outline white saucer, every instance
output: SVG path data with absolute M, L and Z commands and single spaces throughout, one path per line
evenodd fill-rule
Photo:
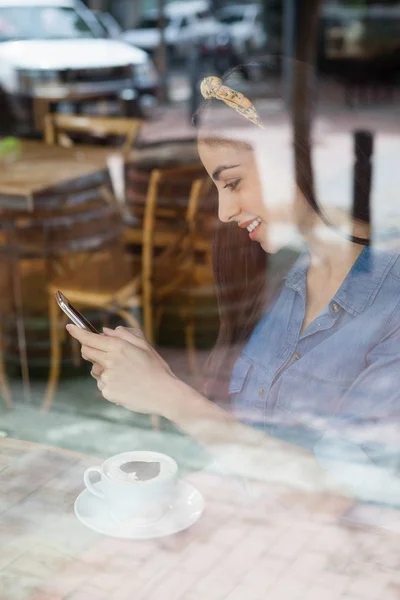
M 137 539 L 147 539 L 167 536 L 186 529 L 199 520 L 204 508 L 204 499 L 198 490 L 188 482 L 180 480 L 177 485 L 176 497 L 165 515 L 158 521 L 147 526 L 139 526 L 128 523 L 118 523 L 110 517 L 107 507 L 104 501 L 91 493 L 86 489 L 77 497 L 74 507 L 75 513 L 79 521 L 94 531 L 114 538 Z M 100 485 L 95 483 L 95 487 Z

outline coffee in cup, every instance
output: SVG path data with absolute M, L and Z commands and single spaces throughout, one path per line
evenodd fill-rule
M 173 499 L 177 482 L 178 470 L 176 462 L 170 457 L 161 453 L 146 451 L 131 451 L 108 458 L 101 466 L 88 468 L 84 475 L 84 481 L 87 488 L 90 492 L 104 500 L 108 506 L 111 517 L 119 521 L 133 520 L 137 525 L 144 525 L 152 523 L 160 519 L 166 511 Z M 100 484 L 94 486 L 91 480 L 92 473 L 100 474 Z

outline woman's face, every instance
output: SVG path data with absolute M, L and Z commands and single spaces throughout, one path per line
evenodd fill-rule
M 243 144 L 236 144 L 221 141 L 220 143 L 209 143 L 200 139 L 198 144 L 199 156 L 205 168 L 217 187 L 219 207 L 218 214 L 221 221 L 225 223 L 236 222 L 252 240 L 259 243 L 266 252 L 273 253 L 279 250 L 287 241 L 284 235 L 271 235 L 274 229 L 288 226 L 287 215 L 289 211 L 281 207 L 268 206 L 262 186 L 254 152 Z

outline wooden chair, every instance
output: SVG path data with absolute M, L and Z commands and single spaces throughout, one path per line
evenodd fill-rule
M 144 333 L 150 342 L 154 343 L 154 321 L 153 314 L 154 306 L 176 291 L 186 281 L 193 275 L 190 268 L 191 242 L 199 200 L 204 190 L 208 185 L 208 178 L 197 179 L 192 184 L 187 204 L 185 225 L 180 232 L 170 239 L 169 243 L 158 253 L 154 243 L 157 217 L 157 201 L 161 182 L 171 176 L 171 172 L 155 170 L 151 175 L 146 202 L 143 223 L 142 249 L 140 259 L 137 255 L 128 257 L 124 250 L 122 235 L 120 242 L 101 254 L 97 253 L 84 264 L 76 265 L 73 259 L 69 266 L 61 276 L 54 279 L 48 287 L 51 340 L 51 369 L 43 409 L 50 409 L 60 374 L 62 332 L 65 319 L 55 301 L 55 292 L 60 289 L 74 306 L 84 311 L 89 308 L 93 308 L 119 315 L 129 326 L 138 327 L 137 319 L 132 315 L 132 309 L 142 309 Z M 189 342 L 190 347 L 190 330 L 188 330 Z
M 122 146 L 122 150 L 124 154 L 129 154 L 143 124 L 143 120 L 117 117 L 96 117 L 75 115 L 57 114 L 48 113 L 45 117 L 44 122 L 45 140 L 48 145 L 57 145 L 72 146 L 74 143 L 68 133 L 86 134 L 97 137 L 114 136 L 120 136 L 124 138 L 124 142 Z
M 0 333 L 0 390 L 3 386 L 3 396 L 10 406 L 10 395 L 6 385 L 4 361 L 5 351 L 13 362 L 18 361 L 21 369 L 25 400 L 30 401 L 30 384 L 29 369 L 34 365 L 47 360 L 47 345 L 48 337 L 44 327 L 42 339 L 42 326 L 37 327 L 37 322 L 43 322 L 43 318 L 48 312 L 46 293 L 48 283 L 65 268 L 66 261 L 72 256 L 79 260 L 102 249 L 106 244 L 110 245 L 115 238 L 121 239 L 122 225 L 119 215 L 101 196 L 100 191 L 91 200 L 80 205 L 65 205 L 63 209 L 3 214 L 0 226 Z
M 197 179 L 203 179 L 205 183 L 202 193 L 202 205 L 195 215 L 195 222 L 191 224 L 192 230 L 191 239 L 194 244 L 193 250 L 206 256 L 208 264 L 211 259 L 211 232 L 214 221 L 214 216 L 207 204 L 211 182 L 206 173 L 202 164 L 199 162 L 181 167 L 172 167 L 158 170 L 161 174 L 160 182 L 157 192 L 157 225 L 154 231 L 153 244 L 156 248 L 162 249 L 172 242 L 187 223 L 187 202 L 193 182 Z M 124 234 L 125 242 L 134 247 L 141 248 L 143 241 L 143 220 L 151 175 L 154 171 L 150 171 L 130 166 L 128 172 L 127 209 L 133 217 L 133 226 L 127 221 Z

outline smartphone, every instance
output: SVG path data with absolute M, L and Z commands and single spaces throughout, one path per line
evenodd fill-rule
M 78 327 L 89 331 L 93 333 L 99 333 L 93 325 L 76 309 L 71 305 L 66 297 L 58 290 L 55 295 L 57 303 L 61 309 L 68 317 L 72 323 Z

